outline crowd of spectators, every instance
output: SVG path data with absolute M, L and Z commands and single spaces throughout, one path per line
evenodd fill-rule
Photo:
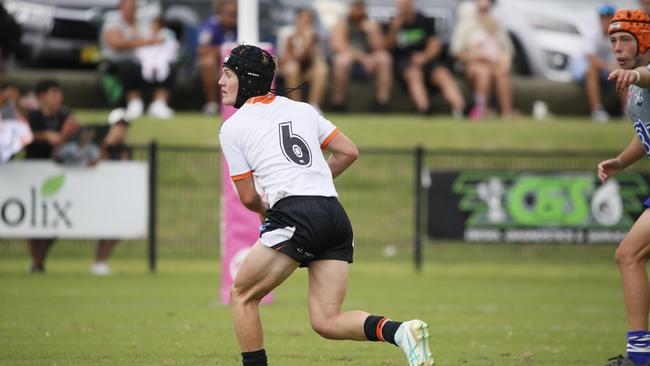
M 403 93 L 410 97 L 414 112 L 426 115 L 436 112 L 448 112 L 457 119 L 468 117 L 472 120 L 481 120 L 493 110 L 506 120 L 513 115 L 512 71 L 515 48 L 508 33 L 493 10 L 494 0 L 470 0 L 459 3 L 450 39 L 442 41 L 435 19 L 427 16 L 416 7 L 413 0 L 394 0 L 392 16 L 382 23 L 368 15 L 366 0 L 350 0 L 346 13 L 329 29 L 325 29 L 316 11 L 310 7 L 295 11 L 293 24 L 280 29 L 277 34 L 260 36 L 276 39 L 275 49 L 278 57 L 278 83 L 294 91 L 286 95 L 295 100 L 304 101 L 318 108 L 344 112 L 347 108 L 350 80 L 363 78 L 373 80 L 366 89 L 374 95 L 369 110 L 381 113 L 391 110 L 391 93 Z M 153 118 L 168 119 L 173 116 L 172 96 L 178 69 L 179 44 L 176 33 L 166 28 L 163 21 L 148 15 L 140 15 L 136 0 L 120 0 L 118 12 L 109 13 L 104 20 L 99 37 L 102 59 L 100 69 L 113 106 L 124 105 L 128 119 L 136 119 L 145 112 L 145 100 L 150 100 L 146 112 Z M 221 69 L 222 45 L 237 43 L 237 0 L 214 0 L 214 11 L 195 29 L 191 62 L 183 64 L 182 68 L 192 68 L 197 90 L 203 90 L 203 113 L 214 115 L 220 111 L 220 90 L 217 82 Z M 609 87 L 605 77 L 615 67 L 605 29 L 615 8 L 604 4 L 597 9 L 601 27 L 585 37 L 584 58 L 572 58 L 569 68 L 574 81 L 584 86 L 593 119 L 601 123 L 610 119 L 601 97 L 603 89 Z M 19 33 L 13 22 L 5 21 L 0 32 L 0 82 L 3 76 L 3 59 L 16 49 L 16 37 L 7 37 Z M 433 95 L 447 104 L 446 108 L 438 108 L 432 101 Z M 650 0 L 639 0 L 641 5 L 650 7 Z M 7 17 L 6 12 L 0 12 L 0 17 Z M 493 99 L 497 104 L 489 108 Z

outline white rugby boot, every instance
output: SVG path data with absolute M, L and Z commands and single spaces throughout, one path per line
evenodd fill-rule
M 400 326 L 395 335 L 395 340 L 398 346 L 404 351 L 410 366 L 430 366 L 434 364 L 434 360 L 428 343 L 429 337 L 428 324 L 418 319 L 403 322 Z

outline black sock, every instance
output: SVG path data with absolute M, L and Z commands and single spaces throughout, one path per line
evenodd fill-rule
M 267 366 L 267 357 L 264 349 L 259 350 L 251 352 L 242 352 L 243 364 L 245 366 Z
M 385 341 L 390 343 L 394 345 L 397 345 L 395 341 L 395 333 L 402 323 L 390 320 L 387 320 L 384 324 L 382 330 L 382 334 Z
M 371 315 L 364 321 L 364 332 L 368 340 L 373 341 L 385 341 L 390 343 L 396 345 L 394 337 L 397 330 L 401 324 L 401 322 L 392 321 L 387 318 L 382 316 Z

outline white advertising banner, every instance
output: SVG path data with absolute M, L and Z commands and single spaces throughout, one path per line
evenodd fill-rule
M 33 238 L 126 239 L 141 238 L 147 236 L 148 210 L 148 166 L 146 162 L 124 161 L 103 161 L 94 167 L 75 168 L 62 166 L 49 161 L 18 161 L 0 165 L 0 238 Z

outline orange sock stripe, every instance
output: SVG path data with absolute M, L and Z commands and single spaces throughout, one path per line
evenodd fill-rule
M 378 340 L 380 341 L 384 341 L 384 339 L 382 333 L 383 327 L 385 322 L 389 320 L 389 319 L 385 317 L 381 319 L 377 325 L 376 330 L 376 335 Z

